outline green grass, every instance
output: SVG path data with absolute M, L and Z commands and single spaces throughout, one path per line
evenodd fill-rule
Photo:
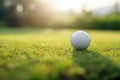
M 77 51 L 72 48 L 70 44 L 70 38 L 71 34 L 76 30 L 50 30 L 52 29 L 32 31 L 27 30 L 19 30 L 15 29 L 17 30 L 1 30 L 0 33 L 0 80 L 52 80 L 119 80 L 120 78 L 120 31 L 107 31 L 87 30 L 87 32 L 91 35 L 91 39 L 92 41 L 90 47 L 85 51 Z

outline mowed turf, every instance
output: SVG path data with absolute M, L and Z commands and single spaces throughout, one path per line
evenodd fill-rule
M 90 34 L 91 38 L 91 44 L 89 48 L 87 50 L 83 51 L 78 51 L 73 49 L 70 43 L 70 38 L 72 34 L 72 33 L 77 30 L 66 30 L 68 29 L 60 30 L 54 30 L 50 29 L 40 30 L 34 31 L 36 30 L 20 30 L 14 29 L 16 30 L 1 30 L 0 33 L 0 80 L 120 80 L 120 31 L 112 31 L 92 30 L 85 30 Z

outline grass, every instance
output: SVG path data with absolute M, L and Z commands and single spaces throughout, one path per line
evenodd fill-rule
M 27 30 L 19 30 L 15 29 L 17 30 L 0 30 L 0 80 L 52 80 L 119 80 L 120 78 L 120 31 L 108 31 L 92 30 L 88 30 L 86 31 L 90 34 L 92 41 L 90 47 L 85 51 L 77 51 L 72 48 L 70 44 L 70 38 L 71 34 L 76 30 L 50 30 L 52 29 L 32 31 Z

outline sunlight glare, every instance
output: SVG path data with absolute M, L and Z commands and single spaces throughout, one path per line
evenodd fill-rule
M 62 11 L 64 11 L 68 10 L 72 8 L 72 0 L 55 0 L 54 3 L 57 8 L 58 9 Z
M 73 10 L 74 12 L 79 13 L 81 11 L 82 7 L 82 3 L 81 2 L 83 1 L 79 0 L 54 0 L 54 4 L 58 10 L 63 11 Z
M 75 12 L 75 13 L 79 13 L 82 12 L 83 9 L 87 9 L 85 10 L 89 11 L 101 8 L 103 7 L 112 6 L 114 5 L 115 0 L 39 0 L 44 2 L 47 3 L 51 3 L 57 11 L 60 11 L 65 12 L 69 10 L 71 10 Z

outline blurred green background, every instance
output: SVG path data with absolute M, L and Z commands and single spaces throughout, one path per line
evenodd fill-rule
M 99 1 L 93 0 L 50 0 L 52 1 L 46 0 L 0 0 L 0 27 L 5 27 L 10 28 L 12 27 L 16 28 L 20 27 L 43 28 L 69 28 L 88 29 L 102 29 L 109 30 L 107 29 L 114 30 L 120 30 L 120 7 L 119 5 L 120 1 L 118 0 L 97 0 Z

